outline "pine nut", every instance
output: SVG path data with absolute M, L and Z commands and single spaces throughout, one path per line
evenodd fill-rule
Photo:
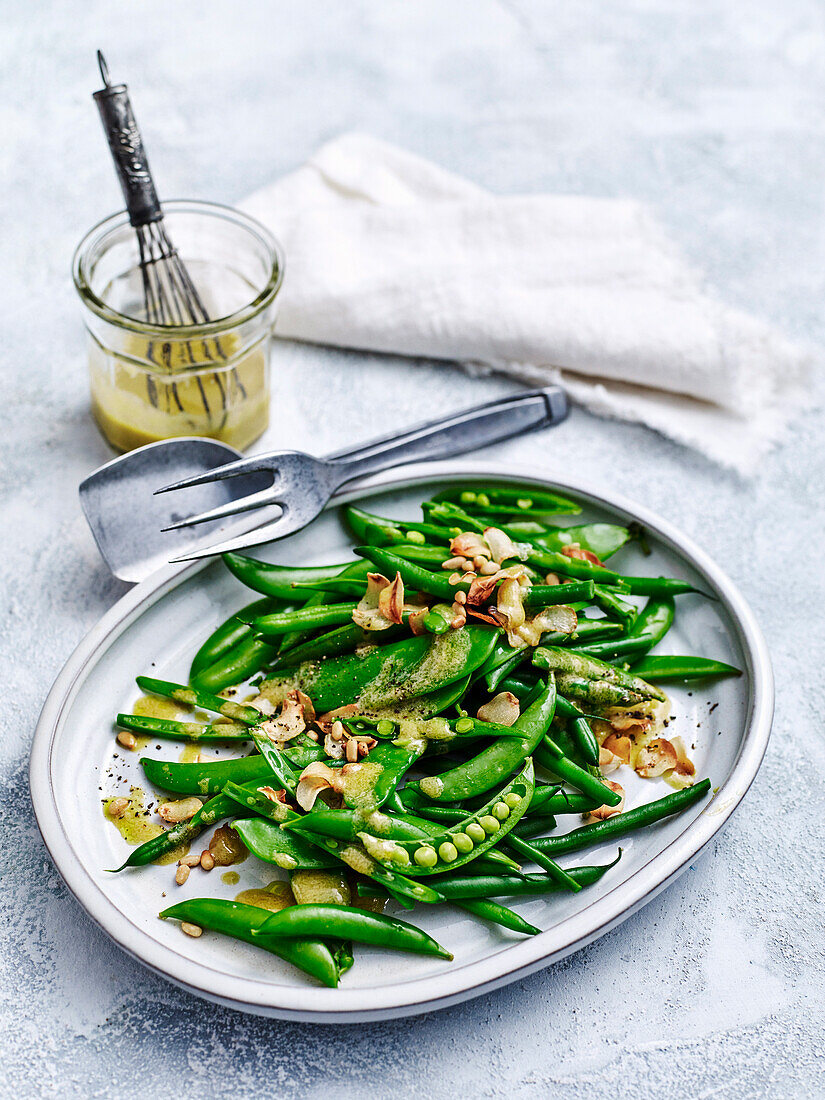
M 214 858 L 208 850 L 204 850 L 201 854 L 200 859 L 200 865 L 203 870 L 208 872 L 214 868 L 215 864 Z
M 483 566 L 489 562 L 489 559 L 486 555 L 478 554 L 473 557 L 472 563 L 476 570 L 480 570 Z
M 129 799 L 121 797 L 119 798 L 112 799 L 108 806 L 108 813 L 110 817 L 119 818 L 124 814 L 129 805 Z
M 158 808 L 158 815 L 168 823 L 177 824 L 191 819 L 202 807 L 201 799 L 192 796 L 181 800 L 165 803 Z
M 500 567 L 497 563 L 490 561 L 480 567 L 479 571 L 482 575 L 491 576 L 499 571 Z
M 465 561 L 464 557 L 456 556 L 448 559 L 442 562 L 442 569 L 454 570 L 455 569 L 463 566 Z
M 178 861 L 178 864 L 187 866 L 191 868 L 198 866 L 200 862 L 200 856 L 196 854 L 187 854 Z
M 330 733 L 333 740 L 340 741 L 344 735 L 344 729 L 343 724 L 337 720 L 332 723 Z
M 179 887 L 185 884 L 190 874 L 190 869 L 187 865 L 183 864 L 178 866 L 175 877 L 175 881 Z
M 467 594 L 463 590 L 459 590 L 455 595 L 455 602 L 460 605 L 465 604 L 467 599 Z
M 130 731 L 120 731 L 116 738 L 117 742 L 123 747 L 133 751 L 136 747 L 137 743 L 135 736 Z
M 358 758 L 358 742 L 352 739 L 349 739 L 346 744 L 345 754 L 348 762 L 356 762 Z
M 196 939 L 202 935 L 203 930 L 200 926 L 187 922 L 182 922 L 180 926 L 182 932 L 188 936 Z

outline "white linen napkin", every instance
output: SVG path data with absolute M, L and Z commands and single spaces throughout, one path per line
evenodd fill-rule
M 241 206 L 271 229 L 284 244 L 288 265 L 276 335 L 293 339 L 402 355 L 453 360 L 471 369 L 494 369 L 538 385 L 561 379 L 573 399 L 597 413 L 643 423 L 746 474 L 782 435 L 791 416 L 804 406 L 811 351 L 787 340 L 767 324 L 704 294 L 700 279 L 681 259 L 649 213 L 635 201 L 552 195 L 499 197 L 410 153 L 365 135 L 349 133 L 323 146 L 303 167 L 249 197 Z

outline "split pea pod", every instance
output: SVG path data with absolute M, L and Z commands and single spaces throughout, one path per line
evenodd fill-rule
M 705 779 L 693 786 L 682 789 L 645 805 L 610 817 L 604 820 L 584 826 L 562 836 L 534 840 L 534 846 L 547 855 L 554 855 L 575 851 L 628 833 L 655 823 L 663 818 L 679 812 L 705 797 L 710 790 L 710 779 Z
M 520 517 L 533 513 L 540 515 L 567 513 L 575 514 L 581 512 L 581 506 L 569 498 L 557 493 L 528 486 L 519 485 L 513 489 L 505 486 L 487 487 L 481 489 L 463 488 L 453 488 L 441 491 L 432 498 L 435 503 L 454 503 L 482 514 L 509 515 Z
M 330 936 L 364 944 L 451 960 L 454 956 L 423 931 L 401 920 L 347 906 L 328 904 L 306 904 L 290 906 L 268 917 L 266 921 L 251 932 L 255 942 L 278 943 L 285 939 Z
M 468 815 L 453 829 L 446 829 L 426 839 L 396 840 L 363 832 L 359 833 L 359 838 L 370 855 L 380 863 L 402 866 L 410 876 L 416 876 L 436 874 L 448 868 L 457 868 L 477 858 L 502 841 L 522 817 L 532 798 L 534 783 L 532 758 L 528 758 L 520 773 L 492 800 L 473 814 Z
M 258 907 L 216 898 L 189 899 L 160 912 L 160 918 L 179 920 L 247 942 L 264 949 L 290 963 L 329 987 L 336 988 L 339 976 L 338 968 L 329 947 L 320 936 L 299 938 L 263 939 L 255 935 L 271 916 L 269 911 Z

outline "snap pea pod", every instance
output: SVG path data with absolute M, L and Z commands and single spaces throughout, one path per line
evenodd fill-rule
M 396 840 L 361 832 L 359 838 L 370 855 L 380 863 L 410 868 L 407 873 L 413 876 L 436 874 L 448 868 L 458 868 L 480 856 L 501 842 L 518 822 L 531 802 L 534 785 L 533 760 L 528 757 L 524 766 L 516 777 L 489 803 L 463 820 L 455 830 L 445 830 L 425 840 Z
M 160 737 L 175 740 L 212 742 L 213 741 L 250 741 L 249 727 L 241 723 L 221 723 L 205 725 L 194 723 L 187 723 L 153 718 L 139 715 L 117 714 L 116 724 L 121 728 L 144 734 L 154 734 Z
M 463 899 L 454 902 L 458 907 L 481 919 L 503 926 L 509 930 L 528 935 L 540 934 L 541 930 L 528 922 L 513 910 L 497 902 L 486 899 Z
M 581 827 L 562 836 L 545 838 L 534 841 L 534 846 L 547 855 L 553 855 L 575 851 L 609 839 L 613 839 L 652 824 L 666 817 L 679 812 L 705 797 L 710 790 L 710 779 L 704 779 L 693 786 L 682 789 L 645 805 Z
M 216 693 L 227 687 L 238 684 L 264 669 L 275 657 L 278 651 L 275 647 L 252 633 L 250 628 L 250 636 L 243 639 L 225 654 L 190 678 L 191 685 L 196 689 Z
M 663 692 L 639 677 L 595 658 L 581 655 L 560 647 L 542 647 L 537 648 L 533 656 L 533 665 L 539 668 L 555 672 L 565 673 L 599 682 L 604 682 L 631 691 L 643 698 L 652 698 L 663 701 L 667 698 Z M 559 684 L 560 693 L 564 693 L 562 688 Z
M 338 860 L 314 846 L 285 831 L 276 823 L 259 816 L 233 821 L 233 827 L 249 851 L 259 859 L 288 871 L 329 869 L 340 865 Z
M 258 907 L 216 898 L 201 898 L 181 902 L 162 911 L 159 916 L 164 919 L 176 919 L 253 944 L 289 962 L 327 986 L 334 988 L 338 985 L 339 971 L 329 946 L 319 936 L 289 939 L 261 939 L 253 934 L 267 922 L 271 915 L 269 911 Z
M 741 670 L 724 662 L 699 657 L 685 656 L 646 656 L 633 668 L 637 673 L 654 681 L 690 680 L 704 678 L 712 678 L 743 675 Z
M 568 783 L 587 796 L 599 800 L 597 805 L 617 805 L 621 800 L 621 796 L 606 786 L 597 778 L 565 755 L 557 743 L 546 734 L 535 750 L 536 761 L 560 779 Z
M 529 608 L 562 604 L 568 604 L 578 601 L 589 601 L 593 599 L 595 587 L 593 580 L 584 580 L 555 585 L 534 585 L 524 590 L 522 595 L 523 605 Z
M 307 938 L 330 935 L 350 941 L 449 960 L 453 960 L 453 955 L 423 931 L 401 920 L 344 905 L 324 904 L 293 905 L 269 916 L 267 920 L 252 932 L 255 942 L 278 943 L 284 939 Z
M 229 816 L 235 811 L 236 803 L 230 798 L 222 794 L 218 794 L 205 803 L 202 807 L 190 820 L 181 823 L 136 847 L 122 865 L 114 870 L 119 871 L 131 866 L 144 866 L 158 859 L 180 845 L 188 843 L 217 821 Z
M 531 544 L 526 562 L 543 573 L 552 572 L 582 580 L 591 580 L 601 585 L 619 587 L 627 591 L 626 579 L 616 572 L 583 560 L 571 558 L 559 551 L 543 550 Z
M 506 638 L 500 638 L 485 665 L 475 674 L 475 678 L 484 678 L 487 689 L 490 693 L 495 692 L 512 673 L 523 663 L 531 658 L 532 650 L 528 647 L 514 651 Z M 561 632 L 548 632 L 542 636 L 541 643 L 548 645 L 562 645 L 574 647 L 579 643 L 622 634 L 624 629 L 622 624 L 602 619 L 579 619 L 575 632 L 569 635 Z
M 583 717 L 590 719 L 600 720 L 600 715 L 590 714 L 583 711 L 573 702 L 558 694 L 557 697 L 557 708 L 556 706 L 557 715 L 570 718 Z
M 439 492 L 432 498 L 436 503 L 451 502 L 471 508 L 476 512 L 522 516 L 530 512 L 542 515 L 565 513 L 575 514 L 581 512 L 581 506 L 569 498 L 557 493 L 525 486 L 512 489 L 501 486 L 480 490 L 452 488 Z
M 320 580 L 332 577 L 341 572 L 350 563 L 315 567 L 295 567 L 275 565 L 235 553 L 226 553 L 222 555 L 224 563 L 231 573 L 247 587 L 268 596 L 287 601 L 293 598 L 294 592 L 292 585 L 297 581 L 305 581 Z
M 577 700 L 588 706 L 596 708 L 619 706 L 624 707 L 636 706 L 644 702 L 646 697 L 639 693 L 603 680 L 595 680 L 569 673 L 556 672 L 556 681 L 558 690 L 567 696 Z
M 427 694 L 465 677 L 486 659 L 496 639 L 496 632 L 487 627 L 468 626 L 439 636 L 420 636 L 370 649 L 363 653 L 334 658 L 321 662 L 305 662 L 286 673 L 280 674 L 267 681 L 261 690 L 279 697 L 298 686 L 310 697 L 319 713 L 354 702 L 367 711 Z
M 191 664 L 189 677 L 190 681 L 199 673 L 223 657 L 239 642 L 251 636 L 252 632 L 247 622 L 249 618 L 268 613 L 277 609 L 279 601 L 269 598 L 263 598 L 252 602 L 231 616 L 214 631 L 199 648 Z
M 517 769 L 532 754 L 552 721 L 555 709 L 556 689 L 552 675 L 541 687 L 538 697 L 519 717 L 513 725 L 525 735 L 522 739 L 509 737 L 500 739 L 468 761 L 436 777 L 426 777 L 411 786 L 433 801 L 453 802 L 461 801 L 488 791 Z
M 202 796 L 218 794 L 229 780 L 242 784 L 274 778 L 267 762 L 260 754 L 245 757 L 202 763 L 184 763 L 173 761 L 163 761 L 147 757 L 141 758 L 140 763 L 149 782 L 171 793 Z
M 373 835 L 384 839 L 413 840 L 430 837 L 443 831 L 441 824 L 406 813 L 391 815 L 377 811 L 368 814 L 351 810 L 314 810 L 309 813 L 289 820 L 283 828 L 301 833 L 315 833 L 340 840 L 358 840 L 358 833 L 366 829 Z M 492 848 L 479 861 L 517 871 L 521 867 L 507 855 Z M 459 813 L 459 818 L 466 819 L 467 813 Z
M 538 813 L 534 815 L 525 816 L 519 824 L 513 830 L 514 835 L 525 839 L 529 839 L 546 833 L 556 827 L 557 821 L 555 816 Z
M 189 706 L 198 706 L 205 710 L 216 713 L 233 720 L 249 725 L 254 725 L 261 721 L 263 715 L 256 708 L 237 703 L 195 688 L 144 676 L 137 676 L 136 681 L 142 691 L 165 697 Z
M 251 781 L 244 786 L 228 780 L 223 789 L 222 794 L 237 804 L 242 806 L 259 816 L 267 819 L 280 825 L 300 818 L 299 814 L 284 802 L 271 798 L 271 791 L 265 794 L 264 787 L 272 787 L 264 780 Z M 276 777 L 272 776 L 273 782 Z
M 492 523 L 489 518 L 483 521 L 471 515 L 458 505 L 451 502 L 433 501 L 422 502 L 421 508 L 425 518 L 446 529 L 451 529 L 456 526 L 463 531 L 473 531 L 481 534 L 486 527 Z
M 364 581 L 353 578 L 341 577 L 336 577 L 313 582 L 297 582 L 292 586 L 298 596 L 317 592 L 333 594 L 339 596 L 359 597 L 364 593 L 365 587 Z
M 395 555 L 405 560 L 429 566 L 435 569 L 439 569 L 445 559 L 446 550 L 438 547 L 406 543 L 408 544 L 394 544 L 392 550 Z
M 632 536 L 628 528 L 612 524 L 594 523 L 563 528 L 559 527 L 546 528 L 538 534 L 520 533 L 517 524 L 514 530 L 507 530 L 512 535 L 521 536 L 545 549 L 553 551 L 561 551 L 564 546 L 577 545 L 594 554 L 601 560 L 605 560 L 623 546 Z

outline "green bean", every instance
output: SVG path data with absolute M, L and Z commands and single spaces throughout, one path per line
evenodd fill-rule
M 626 630 L 633 626 L 638 612 L 636 606 L 624 600 L 611 589 L 602 585 L 594 585 L 594 597 L 596 602 L 609 618 L 620 622 Z
M 631 594 L 663 598 L 683 594 L 695 593 L 712 599 L 713 597 L 703 592 L 687 581 L 679 579 L 659 577 L 655 578 L 649 578 L 630 576 L 626 576 L 622 578 Z
M 580 647 L 580 651 L 588 655 L 608 659 L 638 653 L 644 653 L 663 639 L 668 632 L 673 622 L 675 611 L 675 605 L 672 596 L 660 599 L 650 598 L 644 609 L 638 614 L 625 637 L 617 640 L 595 643 Z
M 288 871 L 326 869 L 339 866 L 339 862 L 334 856 L 324 853 L 316 847 L 285 831 L 276 823 L 259 816 L 233 821 L 233 827 L 249 851 L 259 859 Z
M 592 580 L 586 580 L 556 585 L 534 585 L 524 590 L 523 595 L 523 603 L 525 607 L 534 608 L 540 606 L 546 606 L 570 603 L 581 600 L 589 601 L 593 599 L 595 586 Z
M 445 873 L 432 881 L 437 884 L 439 892 L 448 901 L 502 897 L 534 896 L 558 892 L 568 889 L 545 873 L 529 873 L 516 876 L 495 874 L 473 875 L 456 875 Z M 616 859 L 607 864 L 571 868 L 567 873 L 582 887 L 595 884 L 605 873 L 616 865 L 621 857 L 621 849 Z M 369 883 L 361 883 L 358 887 L 358 896 L 367 897 L 375 896 L 381 892 Z
M 331 935 L 356 942 L 451 960 L 454 956 L 423 931 L 401 920 L 341 905 L 323 904 L 292 906 L 270 915 L 264 924 L 252 931 L 253 938 L 267 942 L 279 942 L 285 938 L 302 938 Z
M 508 846 L 513 849 L 520 855 L 532 860 L 545 870 L 559 884 L 564 885 L 574 893 L 580 891 L 583 887 L 570 874 L 559 866 L 554 860 L 525 839 L 511 834 L 508 838 Z
M 213 741 L 250 741 L 249 727 L 243 724 L 229 722 L 205 725 L 194 723 L 187 723 L 153 718 L 139 715 L 117 714 L 116 724 L 121 728 L 144 734 L 153 734 L 160 737 L 175 740 L 212 742 Z
M 599 764 L 599 746 L 587 719 L 583 717 L 573 717 L 568 724 L 572 732 L 572 739 L 587 764 L 597 768 Z
M 686 656 L 647 656 L 635 666 L 634 671 L 654 681 L 687 680 L 733 676 L 741 676 L 741 670 L 723 662 L 705 658 Z
M 352 620 L 352 616 L 358 605 L 353 602 L 301 608 L 290 612 L 274 613 L 260 617 L 252 624 L 257 632 L 264 637 L 272 637 L 300 630 L 313 629 L 347 623 Z
M 710 779 L 705 779 L 692 787 L 688 787 L 642 806 L 577 829 L 564 835 L 537 840 L 534 845 L 545 854 L 560 854 L 579 850 L 609 839 L 613 839 L 652 824 L 668 816 L 677 813 L 705 797 L 710 790 Z
M 541 930 L 528 922 L 513 910 L 492 900 L 482 899 L 467 899 L 454 902 L 458 907 L 481 919 L 503 926 L 509 930 L 529 935 L 540 934 Z
M 536 761 L 559 778 L 589 797 L 600 800 L 597 804 L 617 805 L 621 800 L 621 796 L 602 783 L 599 779 L 567 757 L 553 739 L 546 735 L 536 748 L 535 753 Z
M 583 580 L 591 580 L 601 585 L 620 587 L 627 591 L 626 579 L 619 574 L 604 567 L 597 566 L 587 561 L 572 558 L 558 551 L 544 550 L 531 546 L 527 559 L 528 563 L 543 573 L 553 572 Z
M 305 661 L 310 661 L 352 653 L 356 647 L 365 643 L 368 638 L 372 644 L 385 644 L 391 640 L 396 640 L 402 632 L 400 626 L 380 632 L 373 632 L 372 637 L 353 622 L 310 639 L 289 649 L 286 653 L 280 654 L 272 669 L 273 673 L 289 667 L 293 667 Z
M 252 602 L 231 616 L 213 631 L 196 653 L 191 665 L 189 677 L 190 681 L 199 673 L 226 655 L 237 643 L 251 636 L 251 630 L 246 622 L 250 618 L 276 610 L 279 602 L 271 598 L 263 598 Z
M 329 947 L 320 937 L 297 939 L 262 939 L 254 934 L 272 917 L 270 911 L 254 906 L 213 898 L 189 899 L 160 912 L 161 918 L 181 920 L 253 944 L 289 962 L 327 986 L 334 988 L 338 983 L 338 968 Z
M 386 576 L 392 576 L 399 573 L 405 585 L 416 591 L 423 592 L 451 602 L 454 598 L 457 591 L 469 592 L 469 583 L 461 582 L 456 585 L 451 585 L 446 571 L 436 572 L 413 562 L 406 561 L 391 551 L 373 546 L 356 546 L 354 552 L 367 559 Z

